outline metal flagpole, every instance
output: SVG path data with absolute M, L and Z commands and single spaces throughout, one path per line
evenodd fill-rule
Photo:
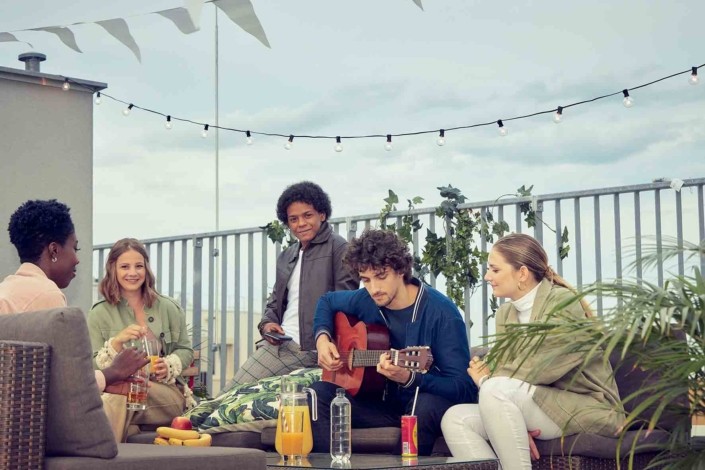
M 216 125 L 215 134 L 215 228 L 216 232 L 219 231 L 219 168 L 219 83 L 219 42 L 218 19 L 218 9 L 214 4 L 215 18 L 215 127 Z
M 215 200 L 215 231 L 218 232 L 220 228 L 220 199 L 219 168 L 219 59 L 219 39 L 218 16 L 218 8 L 214 5 L 215 26 L 214 31 L 215 36 L 214 40 L 215 58 L 214 62 L 215 70 L 214 76 L 215 100 Z M 212 389 L 212 381 L 215 374 L 215 353 L 222 353 L 217 348 L 215 338 L 218 338 L 218 315 L 220 294 L 220 262 L 219 251 L 220 239 L 216 236 L 214 240 L 213 248 L 214 252 L 210 254 L 214 259 L 214 279 L 211 279 L 214 291 L 213 310 L 211 313 L 212 323 L 209 328 L 211 336 L 212 342 L 209 346 L 214 355 L 209 354 L 212 360 L 207 366 L 211 372 L 211 381 L 210 385 Z M 221 382 L 219 387 L 224 386 Z

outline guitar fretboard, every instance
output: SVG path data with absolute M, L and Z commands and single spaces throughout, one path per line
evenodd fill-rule
M 386 353 L 390 353 L 392 357 L 393 362 L 395 358 L 395 351 L 379 350 L 355 350 L 350 353 L 353 354 L 352 367 L 374 367 L 379 363 L 379 359 L 382 354 Z
M 358 350 L 354 349 L 340 352 L 340 357 L 343 362 L 353 369 L 357 368 L 372 367 L 377 365 L 382 354 L 389 354 L 393 364 L 405 368 L 424 373 L 429 369 L 434 360 L 429 347 L 418 347 L 414 346 L 405 348 L 400 350 Z

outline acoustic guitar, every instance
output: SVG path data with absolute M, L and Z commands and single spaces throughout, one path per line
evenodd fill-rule
M 394 364 L 417 372 L 426 373 L 430 368 L 433 362 L 432 352 L 428 346 L 409 347 L 399 350 L 390 349 L 388 330 L 384 326 L 376 324 L 368 325 L 356 318 L 339 311 L 335 316 L 335 336 L 334 340 L 344 366 L 336 371 L 322 370 L 322 380 L 334 383 L 343 388 L 353 396 L 374 394 L 384 390 L 385 377 L 372 368 L 378 364 L 380 355 L 384 353 L 389 353 Z

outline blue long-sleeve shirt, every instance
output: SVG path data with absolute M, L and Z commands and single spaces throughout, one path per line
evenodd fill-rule
M 467 373 L 467 368 L 470 360 L 469 343 L 464 322 L 457 308 L 448 297 L 413 277 L 412 282 L 419 287 L 419 292 L 415 301 L 411 323 L 406 324 L 406 346 L 429 346 L 433 355 L 433 365 L 429 372 L 425 374 L 412 372 L 411 379 L 400 388 L 400 398 L 404 400 L 412 398 L 416 387 L 421 391 L 443 397 L 455 403 L 476 403 L 478 391 L 474 383 Z M 334 339 L 334 315 L 340 311 L 353 316 L 368 324 L 379 324 L 389 326 L 383 314 L 365 288 L 352 291 L 342 291 L 330 292 L 321 297 L 317 304 L 314 320 L 315 337 L 325 333 Z

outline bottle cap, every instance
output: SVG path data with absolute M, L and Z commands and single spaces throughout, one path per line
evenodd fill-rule
M 336 391 L 336 393 L 345 393 L 345 389 L 343 388 L 337 388 Z

